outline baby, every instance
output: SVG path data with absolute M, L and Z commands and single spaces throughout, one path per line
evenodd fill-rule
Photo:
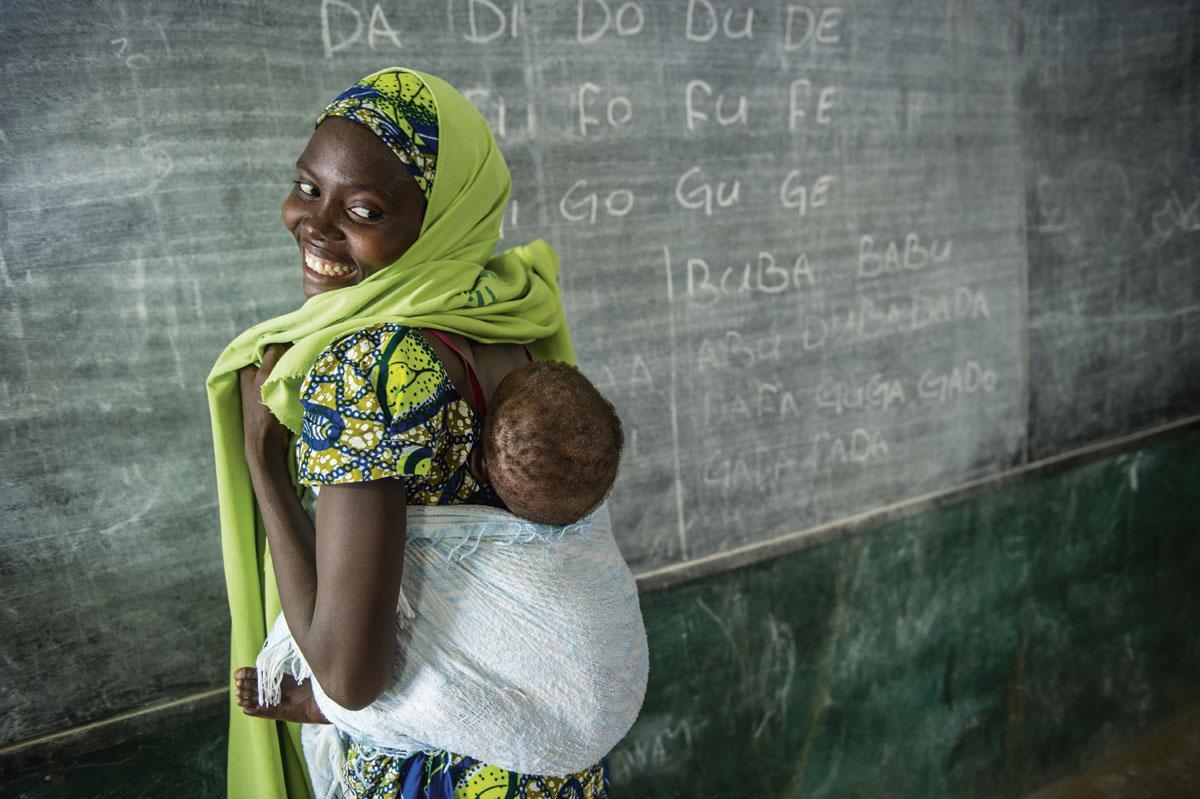
M 514 514 L 534 522 L 561 526 L 578 521 L 599 505 L 615 482 L 624 436 L 614 408 L 578 369 L 556 361 L 533 361 L 511 371 L 497 388 L 486 418 L 480 447 L 473 454 L 471 468 L 479 481 L 489 483 L 505 507 Z
M 489 406 L 481 438 L 471 455 L 470 470 L 481 483 L 490 483 L 497 497 L 511 513 L 534 522 L 558 526 L 570 524 L 584 518 L 604 500 L 615 481 L 624 440 L 621 422 L 614 408 L 577 368 L 555 361 L 532 361 L 511 371 L 498 385 Z M 283 675 L 281 703 L 267 708 L 258 704 L 257 670 L 249 666 L 234 672 L 238 704 L 248 716 L 306 723 L 328 723 L 316 704 L 310 683 L 299 684 L 289 675 Z

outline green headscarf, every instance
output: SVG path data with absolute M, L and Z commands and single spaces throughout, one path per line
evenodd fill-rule
M 223 556 L 232 621 L 231 669 L 252 665 L 281 606 L 243 451 L 243 429 L 237 370 L 260 360 L 271 343 L 292 343 L 291 348 L 278 362 L 263 389 L 263 401 L 283 424 L 296 433 L 302 420 L 299 386 L 318 354 L 338 338 L 377 323 L 390 322 L 457 333 L 477 342 L 530 342 L 537 358 L 575 362 L 557 283 L 558 258 L 548 244 L 539 240 L 492 257 L 511 184 L 509 171 L 485 121 L 463 96 L 439 77 L 395 67 L 367 77 L 363 82 L 397 71 L 418 76 L 434 96 L 439 139 L 435 179 L 419 238 L 399 259 L 356 285 L 310 297 L 300 309 L 257 325 L 238 336 L 220 355 L 207 380 L 215 451 Z M 311 797 L 299 739 L 299 725 L 245 717 L 230 691 L 228 790 L 229 797 Z

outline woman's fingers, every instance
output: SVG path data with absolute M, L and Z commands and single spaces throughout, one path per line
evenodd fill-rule
M 270 375 L 279 359 L 285 354 L 290 347 L 290 344 L 282 344 L 277 343 L 268 345 L 263 354 L 262 363 L 260 370 L 263 380 Z
M 253 388 L 257 379 L 258 367 L 253 365 L 249 365 L 242 368 L 238 371 L 239 386 L 243 395 L 245 395 L 249 389 Z

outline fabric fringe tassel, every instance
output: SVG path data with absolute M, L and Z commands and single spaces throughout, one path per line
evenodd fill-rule
M 273 706 L 281 703 L 281 683 L 285 672 L 289 673 L 300 683 L 311 677 L 311 671 L 295 644 L 293 639 L 285 628 L 283 637 L 276 638 L 274 628 L 256 659 L 255 665 L 257 670 L 258 702 L 260 706 Z
M 415 611 L 408 600 L 402 586 L 399 592 L 397 604 L 398 622 L 400 622 L 400 626 L 404 626 L 416 616 Z
M 260 706 L 273 706 L 281 703 L 281 686 L 284 673 L 290 673 L 299 684 L 312 677 L 312 673 L 290 633 L 281 613 L 255 661 L 258 684 L 258 702 Z M 416 615 L 414 610 L 401 587 L 397 602 L 398 626 L 407 626 Z

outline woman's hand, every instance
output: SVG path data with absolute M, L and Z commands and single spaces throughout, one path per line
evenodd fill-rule
M 285 462 L 291 436 L 290 431 L 280 423 L 262 401 L 262 388 L 279 359 L 289 347 L 281 344 L 270 344 L 264 353 L 261 367 L 247 366 L 239 370 L 239 379 L 243 419 L 245 455 L 250 464 Z

